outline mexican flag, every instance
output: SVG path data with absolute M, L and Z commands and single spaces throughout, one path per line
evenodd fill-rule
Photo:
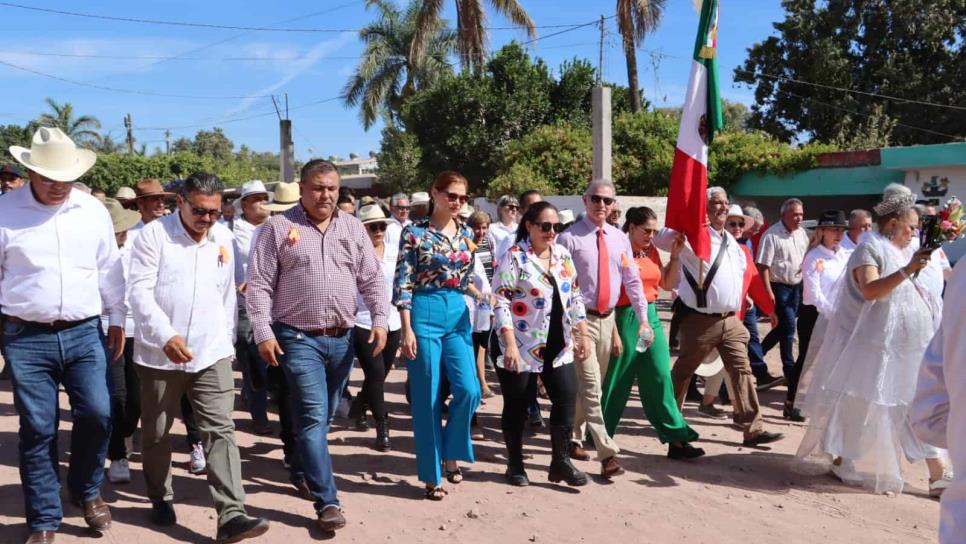
M 715 134 L 723 126 L 716 56 L 718 16 L 718 0 L 703 0 L 700 21 L 694 51 L 689 84 L 683 110 L 671 176 L 665 226 L 685 234 L 695 254 L 704 261 L 710 261 L 710 236 L 706 228 L 707 220 L 707 166 L 709 146 Z

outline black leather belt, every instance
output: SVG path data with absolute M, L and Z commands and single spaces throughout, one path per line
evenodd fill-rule
M 340 337 L 345 335 L 350 330 L 347 328 L 331 327 L 327 328 L 308 330 L 304 330 L 301 332 L 310 337 L 317 337 L 321 336 L 326 337 Z
M 736 312 L 732 311 L 728 312 L 705 312 L 697 310 L 686 305 L 682 303 L 680 307 L 680 312 L 684 315 L 690 314 L 694 314 L 712 317 L 723 318 L 731 317 L 736 315 Z
M 603 319 L 609 317 L 613 312 L 613 308 L 607 311 L 602 313 L 595 310 L 590 310 L 586 310 L 586 314 L 592 316 Z
M 18 324 L 53 332 L 57 332 L 72 328 L 98 318 L 98 316 L 94 316 L 80 320 L 72 321 L 59 320 L 48 323 L 43 323 L 24 320 L 15 316 L 8 315 L 4 315 L 3 320 Z

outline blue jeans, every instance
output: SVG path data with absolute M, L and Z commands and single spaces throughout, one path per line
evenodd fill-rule
M 237 361 L 243 376 L 242 389 L 242 395 L 246 400 L 248 409 L 253 421 L 267 421 L 268 393 L 266 388 L 268 367 L 259 354 L 251 334 L 251 325 L 244 307 L 239 308 L 235 348 Z
M 351 371 L 353 359 L 351 331 L 339 337 L 311 336 L 298 329 L 277 322 L 273 327 L 277 339 L 284 353 L 280 365 L 284 372 L 289 386 L 291 408 L 293 413 L 297 455 L 290 459 L 292 479 L 303 477 L 315 500 L 315 508 L 319 513 L 324 507 L 339 504 L 327 438 L 331 419 L 334 415 L 343 389 Z
M 783 366 L 783 371 L 786 378 L 790 377 L 794 367 L 795 359 L 793 348 L 796 331 L 796 319 L 802 295 L 802 285 L 789 285 L 772 282 L 771 285 L 775 298 L 776 311 L 779 322 L 778 327 L 771 330 L 762 343 L 763 352 L 766 353 L 777 344 L 780 346 L 780 354 Z
M 108 368 L 99 318 L 93 318 L 71 328 L 56 332 L 44 328 L 4 321 L 3 340 L 13 386 L 14 400 L 19 416 L 19 452 L 20 470 L 28 528 L 32 531 L 58 531 L 63 515 L 60 494 L 57 435 L 59 420 L 58 384 L 63 384 L 69 398 L 73 423 L 70 448 L 71 453 L 67 481 L 69 495 L 75 500 L 88 501 L 99 498 L 111 425 L 110 393 L 107 378 Z
M 747 311 L 744 318 L 743 323 L 750 336 L 750 340 L 748 344 L 748 354 L 751 365 L 752 371 L 756 378 L 762 377 L 768 374 L 758 330 L 758 319 L 757 306 L 752 305 Z
M 416 360 L 406 360 L 411 391 L 411 408 L 414 432 L 418 479 L 426 484 L 437 485 L 441 482 L 441 460 L 474 462 L 470 430 L 472 417 L 480 402 L 481 392 L 477 377 L 471 336 L 472 330 L 467 307 L 462 293 L 454 289 L 420 290 L 414 294 L 411 311 L 411 321 L 417 342 Z M 442 405 L 444 400 L 440 393 L 440 381 L 443 374 L 448 379 L 452 396 L 448 410 L 446 427 L 442 426 Z

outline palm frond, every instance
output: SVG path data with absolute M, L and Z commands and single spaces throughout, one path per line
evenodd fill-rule
M 526 11 L 517 0 L 490 0 L 491 4 L 497 12 L 504 16 L 514 24 L 525 29 L 529 38 L 533 39 L 537 37 L 536 28 L 534 22 Z

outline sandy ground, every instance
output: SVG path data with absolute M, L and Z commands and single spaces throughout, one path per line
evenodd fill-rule
M 810 543 L 817 542 L 863 544 L 935 542 L 939 503 L 927 497 L 925 465 L 907 467 L 907 492 L 897 497 L 878 496 L 843 486 L 828 475 L 804 476 L 791 471 L 790 462 L 806 427 L 783 421 L 780 410 L 784 387 L 760 394 L 768 429 L 788 435 L 783 441 L 763 448 L 742 448 L 741 433 L 724 422 L 703 418 L 692 403 L 685 406 L 685 416 L 701 435 L 700 444 L 709 454 L 694 462 L 671 461 L 648 425 L 639 402 L 630 402 L 616 440 L 624 450 L 621 459 L 628 473 L 610 482 L 600 479 L 598 462 L 577 462 L 580 468 L 595 476 L 586 487 L 575 489 L 548 484 L 546 474 L 550 450 L 549 435 L 543 430 L 526 438 L 527 468 L 533 485 L 527 488 L 511 488 L 503 482 L 504 450 L 499 430 L 500 396 L 488 400 L 479 413 L 488 439 L 476 444 L 477 462 L 468 469 L 463 484 L 448 487 L 451 494 L 441 503 L 426 501 L 416 477 L 411 427 L 403 395 L 404 370 L 396 369 L 388 378 L 387 395 L 392 413 L 393 452 L 383 454 L 371 449 L 375 431 L 358 432 L 341 424 L 330 436 L 335 472 L 349 525 L 334 538 L 349 543 L 456 541 L 465 543 L 572 542 Z M 114 526 L 101 537 L 89 533 L 78 510 L 67 505 L 58 543 L 103 542 L 132 543 L 213 542 L 216 521 L 204 477 L 189 475 L 181 423 L 176 423 L 174 482 L 179 526 L 159 530 L 150 526 L 139 454 L 132 457 L 133 483 L 118 487 L 105 482 L 103 495 L 112 508 Z M 315 529 L 312 505 L 294 496 L 281 461 L 280 441 L 274 437 L 258 437 L 251 433 L 249 415 L 239 408 L 235 414 L 249 514 L 269 518 L 273 528 L 256 542 L 307 542 L 332 538 Z M 0 543 L 20 543 L 26 538 L 17 454 L 17 419 L 8 382 L 0 382 Z M 67 399 L 62 393 L 61 464 L 65 476 L 70 425 Z M 357 369 L 352 376 L 353 391 L 357 391 L 363 375 Z M 771 353 L 769 363 L 776 373 L 780 365 Z

